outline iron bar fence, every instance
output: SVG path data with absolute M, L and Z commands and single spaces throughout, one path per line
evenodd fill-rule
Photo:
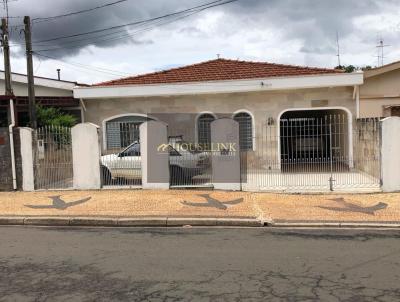
M 171 123 L 168 127 L 169 158 L 170 174 L 170 188 L 212 188 L 212 176 L 211 153 L 208 146 L 211 144 L 211 123 L 215 118 L 211 115 L 205 114 L 197 120 L 197 127 L 187 127 L 187 124 L 182 124 L 178 122 Z
M 34 165 L 35 187 L 37 189 L 63 189 L 72 188 L 73 184 L 72 146 L 71 135 L 71 128 L 58 126 L 44 126 L 34 131 Z
M 134 187 L 141 186 L 142 182 L 142 169 L 140 147 L 139 128 L 141 123 L 135 122 L 108 122 L 105 130 L 106 144 L 103 149 L 103 154 L 101 157 L 101 174 L 102 186 L 121 187 Z
M 379 119 L 370 119 L 351 121 L 347 120 L 347 115 L 336 114 L 317 117 L 304 117 L 289 118 L 281 120 L 279 125 L 264 123 L 257 129 L 256 144 L 255 149 L 247 151 L 241 153 L 241 162 L 242 184 L 244 189 L 259 191 L 316 191 L 356 189 L 378 190 L 380 186 L 380 126 Z
M 243 190 L 260 191 L 315 191 L 364 189 L 369 190 L 379 190 L 381 181 L 380 134 L 380 119 L 367 119 L 349 120 L 346 114 L 326 114 L 317 116 L 289 116 L 281 120 L 279 124 L 268 121 L 259 125 L 252 135 L 246 134 L 252 143 L 252 148 L 241 148 L 241 181 Z M 141 187 L 142 175 L 142 168 L 139 129 L 140 123 L 116 122 L 108 123 L 105 134 L 107 141 L 101 159 L 102 186 Z M 36 189 L 63 189 L 72 188 L 73 182 L 71 128 L 47 126 L 37 129 L 34 133 L 34 165 Z M 212 187 L 212 177 L 211 150 L 206 149 L 207 141 L 200 145 L 196 143 L 195 129 L 169 127 L 169 146 L 170 184 L 171 188 L 200 187 Z

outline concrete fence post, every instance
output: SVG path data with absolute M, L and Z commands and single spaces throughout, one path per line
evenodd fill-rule
M 100 163 L 101 151 L 99 136 L 99 126 L 89 123 L 83 123 L 75 126 L 71 129 L 72 141 L 73 171 L 73 188 L 78 190 L 99 189 L 101 185 Z
M 381 129 L 382 133 L 381 152 L 381 167 L 382 187 L 382 191 L 389 192 L 400 191 L 400 140 L 398 139 L 400 131 L 400 117 L 388 117 L 381 121 L 382 125 Z
M 22 191 L 35 191 L 34 172 L 34 163 L 33 140 L 33 129 L 22 127 L 24 128 L 19 128 L 20 132 L 20 150 L 21 154 L 22 172 Z
M 224 190 L 241 190 L 240 154 L 239 131 L 239 125 L 235 120 L 225 118 L 215 120 L 211 124 L 211 143 L 212 175 L 212 181 L 215 189 Z
M 169 189 L 169 158 L 168 137 L 167 126 L 165 123 L 157 121 L 148 121 L 140 125 L 140 142 L 141 154 L 142 176 L 142 185 L 143 189 Z

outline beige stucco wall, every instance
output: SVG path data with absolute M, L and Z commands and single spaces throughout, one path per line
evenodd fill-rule
M 71 88 L 71 90 L 67 90 L 47 87 L 35 85 L 35 95 L 38 96 L 45 96 L 66 97 L 73 97 L 73 92 Z M 23 83 L 12 82 L 12 86 L 14 94 L 14 95 L 19 96 L 28 96 L 28 85 Z M 5 87 L 4 80 L 0 80 L 0 95 L 4 95 L 5 93 Z
M 266 131 L 266 122 L 268 118 L 272 117 L 277 125 L 278 116 L 285 110 L 296 108 L 310 108 L 343 107 L 349 109 L 354 120 L 356 108 L 355 100 L 353 100 L 353 87 L 341 87 L 337 88 L 309 89 L 273 92 L 261 92 L 205 95 L 197 95 L 120 99 L 96 99 L 84 100 L 86 108 L 85 121 L 93 123 L 102 127 L 105 120 L 118 115 L 140 113 L 155 117 L 162 113 L 193 113 L 192 117 L 185 120 L 185 116 L 178 117 L 180 121 L 176 127 L 175 132 L 170 131 L 169 135 L 184 135 L 185 140 L 191 141 L 196 137 L 195 130 L 195 119 L 196 113 L 205 112 L 213 112 L 219 117 L 231 117 L 234 112 L 245 110 L 253 115 L 254 119 L 255 145 L 261 144 L 260 139 Z M 276 142 L 270 142 L 270 148 L 273 154 L 277 153 Z M 173 128 L 167 117 L 163 116 L 162 120 L 170 125 L 169 130 Z
M 396 105 L 400 106 L 400 97 L 396 98 L 381 98 L 365 99 L 361 99 L 360 102 L 360 117 L 364 118 L 369 117 L 385 117 L 390 116 L 391 113 L 390 108 L 385 107 L 387 106 L 391 106 Z
M 360 88 L 360 117 L 381 117 L 390 115 L 390 110 L 384 110 L 385 106 L 396 105 L 400 105 L 400 70 L 395 70 L 379 75 L 365 79 L 365 83 Z

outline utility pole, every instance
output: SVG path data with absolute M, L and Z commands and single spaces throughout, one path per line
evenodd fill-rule
M 8 34 L 8 26 L 6 18 L 2 18 L 1 22 L 2 38 L 3 47 L 4 59 L 5 84 L 5 93 L 7 96 L 11 96 L 13 94 L 11 84 L 11 76 L 10 55 L 9 47 Z
M 8 0 L 4 0 L 4 4 L 6 9 L 7 14 L 7 18 L 2 18 L 1 23 L 1 34 L 3 47 L 4 61 L 5 85 L 5 95 L 10 97 L 9 102 L 9 109 L 8 113 L 9 125 L 9 139 L 10 145 L 11 163 L 12 171 L 13 189 L 16 190 L 17 188 L 16 164 L 15 159 L 14 136 L 13 128 L 16 126 L 15 111 L 15 106 L 13 98 L 11 71 L 10 57 L 9 44 L 8 19 Z
M 1 29 L 2 33 L 1 34 L 3 50 L 4 58 L 4 63 L 5 85 L 5 94 L 6 96 L 10 96 L 11 99 L 13 95 L 11 81 L 12 83 L 11 76 L 10 54 L 9 47 L 8 25 L 7 19 L 6 18 L 2 18 L 1 23 Z M 15 117 L 11 116 L 13 111 L 11 107 L 8 114 L 9 123 L 11 124 L 11 122 Z
M 27 65 L 28 88 L 29 108 L 30 124 L 31 128 L 35 129 L 37 128 L 36 109 L 35 95 L 34 84 L 33 63 L 32 52 L 31 27 L 30 16 L 24 16 L 25 32 L 26 51 Z

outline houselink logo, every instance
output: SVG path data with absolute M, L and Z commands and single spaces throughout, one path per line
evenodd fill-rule
M 162 144 L 158 146 L 157 151 L 163 153 L 168 152 L 174 150 L 178 152 L 189 152 L 193 153 L 198 152 L 218 152 L 222 153 L 229 154 L 233 152 L 236 152 L 237 148 L 236 147 L 236 143 L 211 143 L 209 144 L 179 142 L 180 143 Z

